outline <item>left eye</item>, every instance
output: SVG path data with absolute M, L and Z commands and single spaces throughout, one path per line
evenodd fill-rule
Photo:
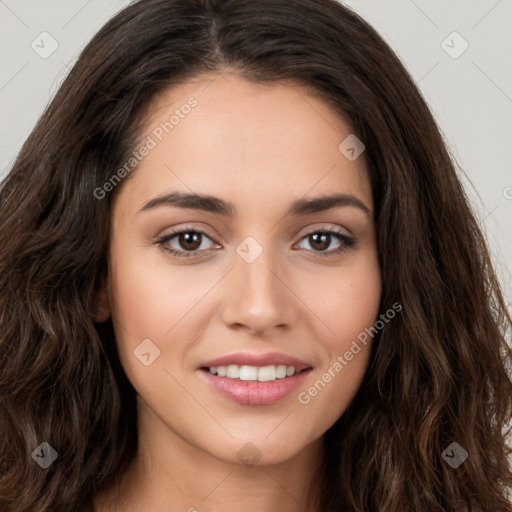
M 355 242 L 353 238 L 340 232 L 328 230 L 316 231 L 305 235 L 301 241 L 307 241 L 315 252 L 328 253 L 330 254 L 339 252 L 345 248 L 353 246 Z M 327 251 L 333 240 L 338 240 L 338 246 Z

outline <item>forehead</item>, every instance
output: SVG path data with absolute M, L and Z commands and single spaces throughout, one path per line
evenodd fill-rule
M 141 144 L 147 143 L 151 148 L 141 160 L 126 186 L 132 201 L 140 203 L 162 192 L 177 189 L 245 199 L 260 196 L 285 201 L 287 196 L 293 199 L 307 194 L 328 193 L 335 191 L 359 194 L 371 209 L 371 193 L 363 157 L 350 162 L 338 147 L 352 132 L 350 126 L 326 103 L 299 85 L 288 81 L 263 84 L 250 82 L 234 74 L 227 73 L 201 76 L 171 87 L 154 100 L 147 114 L 140 137 Z

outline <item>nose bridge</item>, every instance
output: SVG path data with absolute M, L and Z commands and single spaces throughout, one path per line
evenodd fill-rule
M 244 325 L 252 331 L 263 331 L 292 322 L 293 318 L 293 307 L 291 303 L 292 295 L 279 277 L 278 265 L 274 250 L 265 248 L 252 237 L 247 237 L 236 249 L 234 256 L 233 267 L 229 277 L 224 310 L 224 322 L 231 325 L 239 324 Z
M 275 275 L 271 270 L 273 266 L 268 250 L 266 251 L 254 261 L 249 263 L 241 258 L 235 264 L 236 276 L 242 291 L 242 297 L 248 296 L 257 301 L 271 302 L 275 299 L 275 295 L 279 293 L 277 279 Z

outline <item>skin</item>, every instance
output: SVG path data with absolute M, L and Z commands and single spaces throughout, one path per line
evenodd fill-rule
M 112 316 L 122 366 L 137 392 L 139 453 L 120 484 L 95 497 L 95 511 L 219 511 L 304 511 L 308 487 L 322 458 L 321 437 L 344 412 L 360 386 L 368 364 L 372 340 L 305 406 L 298 401 L 298 393 L 311 387 L 364 330 L 373 325 L 378 315 L 381 287 L 371 189 L 362 156 L 350 162 L 337 148 L 352 131 L 327 104 L 300 87 L 286 82 L 269 85 L 253 84 L 230 72 L 202 77 L 173 87 L 155 101 L 144 126 L 143 139 L 193 95 L 199 103 L 149 153 L 117 193 L 113 205 L 108 279 L 98 298 L 98 322 Z M 314 368 L 301 388 L 272 405 L 242 405 L 223 397 L 198 377 L 200 363 L 233 352 L 281 352 L 307 361 Z M 233 218 L 204 211 L 165 206 L 138 212 L 149 200 L 172 191 L 208 194 L 232 202 L 237 211 Z M 199 248 L 206 257 L 178 257 L 170 255 L 155 240 L 177 226 L 208 231 Z M 335 193 L 352 194 L 368 208 L 370 215 L 355 206 L 343 206 L 316 213 L 296 216 L 284 215 L 293 201 Z M 356 245 L 336 254 L 341 242 L 333 236 L 321 249 L 306 232 L 320 233 L 327 227 L 356 238 Z M 247 236 L 253 237 L 264 251 L 253 263 L 247 263 L 235 250 Z M 160 356 L 147 367 L 132 352 L 148 337 L 160 350 Z M 241 463 L 236 453 L 247 443 L 254 444 L 262 458 L 252 468 Z M 166 245 L 186 253 L 177 236 Z M 322 258 L 322 250 L 332 254 Z

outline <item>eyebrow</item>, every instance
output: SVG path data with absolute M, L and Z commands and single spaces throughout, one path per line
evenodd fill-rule
M 231 203 L 214 196 L 192 193 L 173 192 L 156 197 L 145 203 L 138 213 L 164 206 L 171 206 L 188 209 L 195 209 L 231 217 L 236 216 L 236 207 Z M 285 215 L 299 216 L 321 212 L 337 207 L 354 207 L 362 210 L 371 220 L 372 214 L 368 207 L 358 198 L 350 194 L 334 194 L 332 195 L 322 196 L 310 199 L 301 199 L 294 201 Z

